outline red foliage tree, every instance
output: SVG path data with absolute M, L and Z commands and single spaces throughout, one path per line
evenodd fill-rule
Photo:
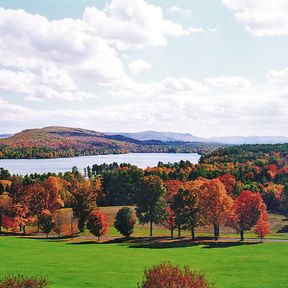
M 254 193 L 248 190 L 244 190 L 240 195 L 234 202 L 231 212 L 228 218 L 227 225 L 235 229 L 239 233 L 241 237 L 241 241 L 244 241 L 244 232 L 249 230 L 255 226 L 260 219 L 265 219 L 267 216 L 266 206 L 259 192 Z
M 270 234 L 270 228 L 268 222 L 263 219 L 260 219 L 257 223 L 255 227 L 255 232 L 257 235 L 261 240 L 262 243 L 264 237 L 269 234 Z
M 234 197 L 235 193 L 236 185 L 237 182 L 235 177 L 230 174 L 226 174 L 218 177 L 218 178 L 224 185 L 228 195 L 231 195 L 229 196 Z
M 100 237 L 104 235 L 108 232 L 109 224 L 107 220 L 106 215 L 99 210 L 94 210 L 89 214 L 87 223 L 87 227 L 92 234 L 100 239 Z
M 177 227 L 176 218 L 175 212 L 168 206 L 166 209 L 166 215 L 165 219 L 160 221 L 160 224 L 165 227 L 165 228 L 170 230 L 171 235 L 171 239 L 173 239 L 174 235 L 173 234 L 175 228 Z

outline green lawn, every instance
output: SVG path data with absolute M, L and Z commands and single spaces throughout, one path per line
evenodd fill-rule
M 194 270 L 205 272 L 209 280 L 213 280 L 218 288 L 222 287 L 231 288 L 283 287 L 287 288 L 288 278 L 288 243 L 272 243 L 241 245 L 235 243 L 216 246 L 211 244 L 169 248 L 153 248 L 148 245 L 144 247 L 139 244 L 82 244 L 76 241 L 60 241 L 40 239 L 29 239 L 1 236 L 0 241 L 0 278 L 8 273 L 18 273 L 26 275 L 47 275 L 52 287 L 70 288 L 75 287 L 123 287 L 128 288 L 137 286 L 137 282 L 141 279 L 144 268 L 160 262 L 164 260 L 168 260 L 175 264 L 188 265 Z

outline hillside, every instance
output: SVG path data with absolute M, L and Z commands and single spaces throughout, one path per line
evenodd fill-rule
M 107 135 L 103 133 L 79 128 L 57 127 L 46 127 L 41 129 L 33 129 L 25 130 L 10 137 L 5 139 L 0 139 L 0 158 L 18 159 L 27 158 L 46 158 L 69 157 L 91 155 L 118 154 L 133 152 L 148 153 L 158 152 L 159 153 L 176 153 L 180 152 L 193 153 L 198 153 L 203 154 L 220 147 L 220 145 L 214 143 L 208 144 L 203 143 L 177 142 L 147 141 L 141 141 L 120 135 Z

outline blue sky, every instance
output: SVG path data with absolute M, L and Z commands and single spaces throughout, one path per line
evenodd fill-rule
M 285 108 L 288 100 L 288 61 L 287 57 L 288 31 L 288 4 L 283 0 L 268 1 L 230 0 L 177 1 L 165 0 L 119 0 L 103 1 L 81 0 L 43 1 L 29 0 L 0 0 L 0 132 L 14 132 L 27 128 L 57 125 L 82 127 L 102 131 L 129 131 L 152 130 L 187 132 L 200 136 L 257 135 L 287 135 L 288 116 Z

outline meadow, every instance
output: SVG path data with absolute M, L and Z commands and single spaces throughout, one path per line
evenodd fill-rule
M 137 283 L 141 280 L 144 268 L 165 261 L 170 261 L 174 264 L 182 265 L 188 265 L 192 270 L 204 272 L 209 280 L 214 281 L 216 287 L 249 287 L 253 288 L 262 287 L 287 287 L 288 277 L 287 273 L 288 265 L 287 259 L 288 255 L 287 243 L 242 244 L 236 243 L 218 243 L 211 242 L 199 244 L 188 243 L 182 247 L 175 246 L 158 248 L 148 243 L 129 243 L 99 244 L 93 241 L 66 240 L 26 239 L 6 236 L 0 238 L 0 253 L 1 257 L 0 272 L 0 277 L 10 273 L 47 276 L 52 287 L 66 288 L 79 287 L 137 287 Z
M 68 288 L 79 287 L 137 287 L 137 283 L 141 280 L 145 268 L 164 261 L 168 261 L 181 266 L 188 265 L 192 270 L 204 272 L 209 280 L 215 282 L 215 288 L 228 287 L 240 288 L 275 287 L 287 287 L 288 276 L 286 272 L 288 268 L 288 243 L 259 243 L 258 239 L 242 244 L 234 240 L 229 241 L 220 239 L 217 243 L 211 240 L 193 243 L 188 237 L 173 241 L 168 238 L 170 232 L 156 225 L 154 230 L 155 238 L 151 242 L 147 237 L 149 232 L 147 226 L 136 225 L 133 239 L 129 241 L 123 241 L 118 231 L 112 227 L 115 215 L 120 207 L 105 207 L 100 209 L 107 215 L 110 226 L 110 230 L 107 236 L 101 238 L 101 243 L 97 243 L 96 238 L 90 235 L 87 230 L 81 237 L 62 239 L 55 238 L 55 234 L 49 239 L 42 238 L 38 235 L 25 237 L 7 236 L 0 236 L 0 278 L 8 274 L 16 274 L 46 276 L 50 282 L 50 287 Z M 280 229 L 286 227 L 285 217 L 270 213 L 270 223 L 272 230 L 272 235 L 268 238 L 287 238 L 286 233 L 276 233 Z M 212 236 L 211 230 L 202 228 L 197 231 L 198 236 Z M 237 235 L 224 230 L 223 238 L 238 237 Z M 247 234 L 248 237 L 256 237 L 252 232 Z M 183 231 L 183 235 L 189 236 L 189 231 Z M 70 209 L 64 209 L 66 215 Z

